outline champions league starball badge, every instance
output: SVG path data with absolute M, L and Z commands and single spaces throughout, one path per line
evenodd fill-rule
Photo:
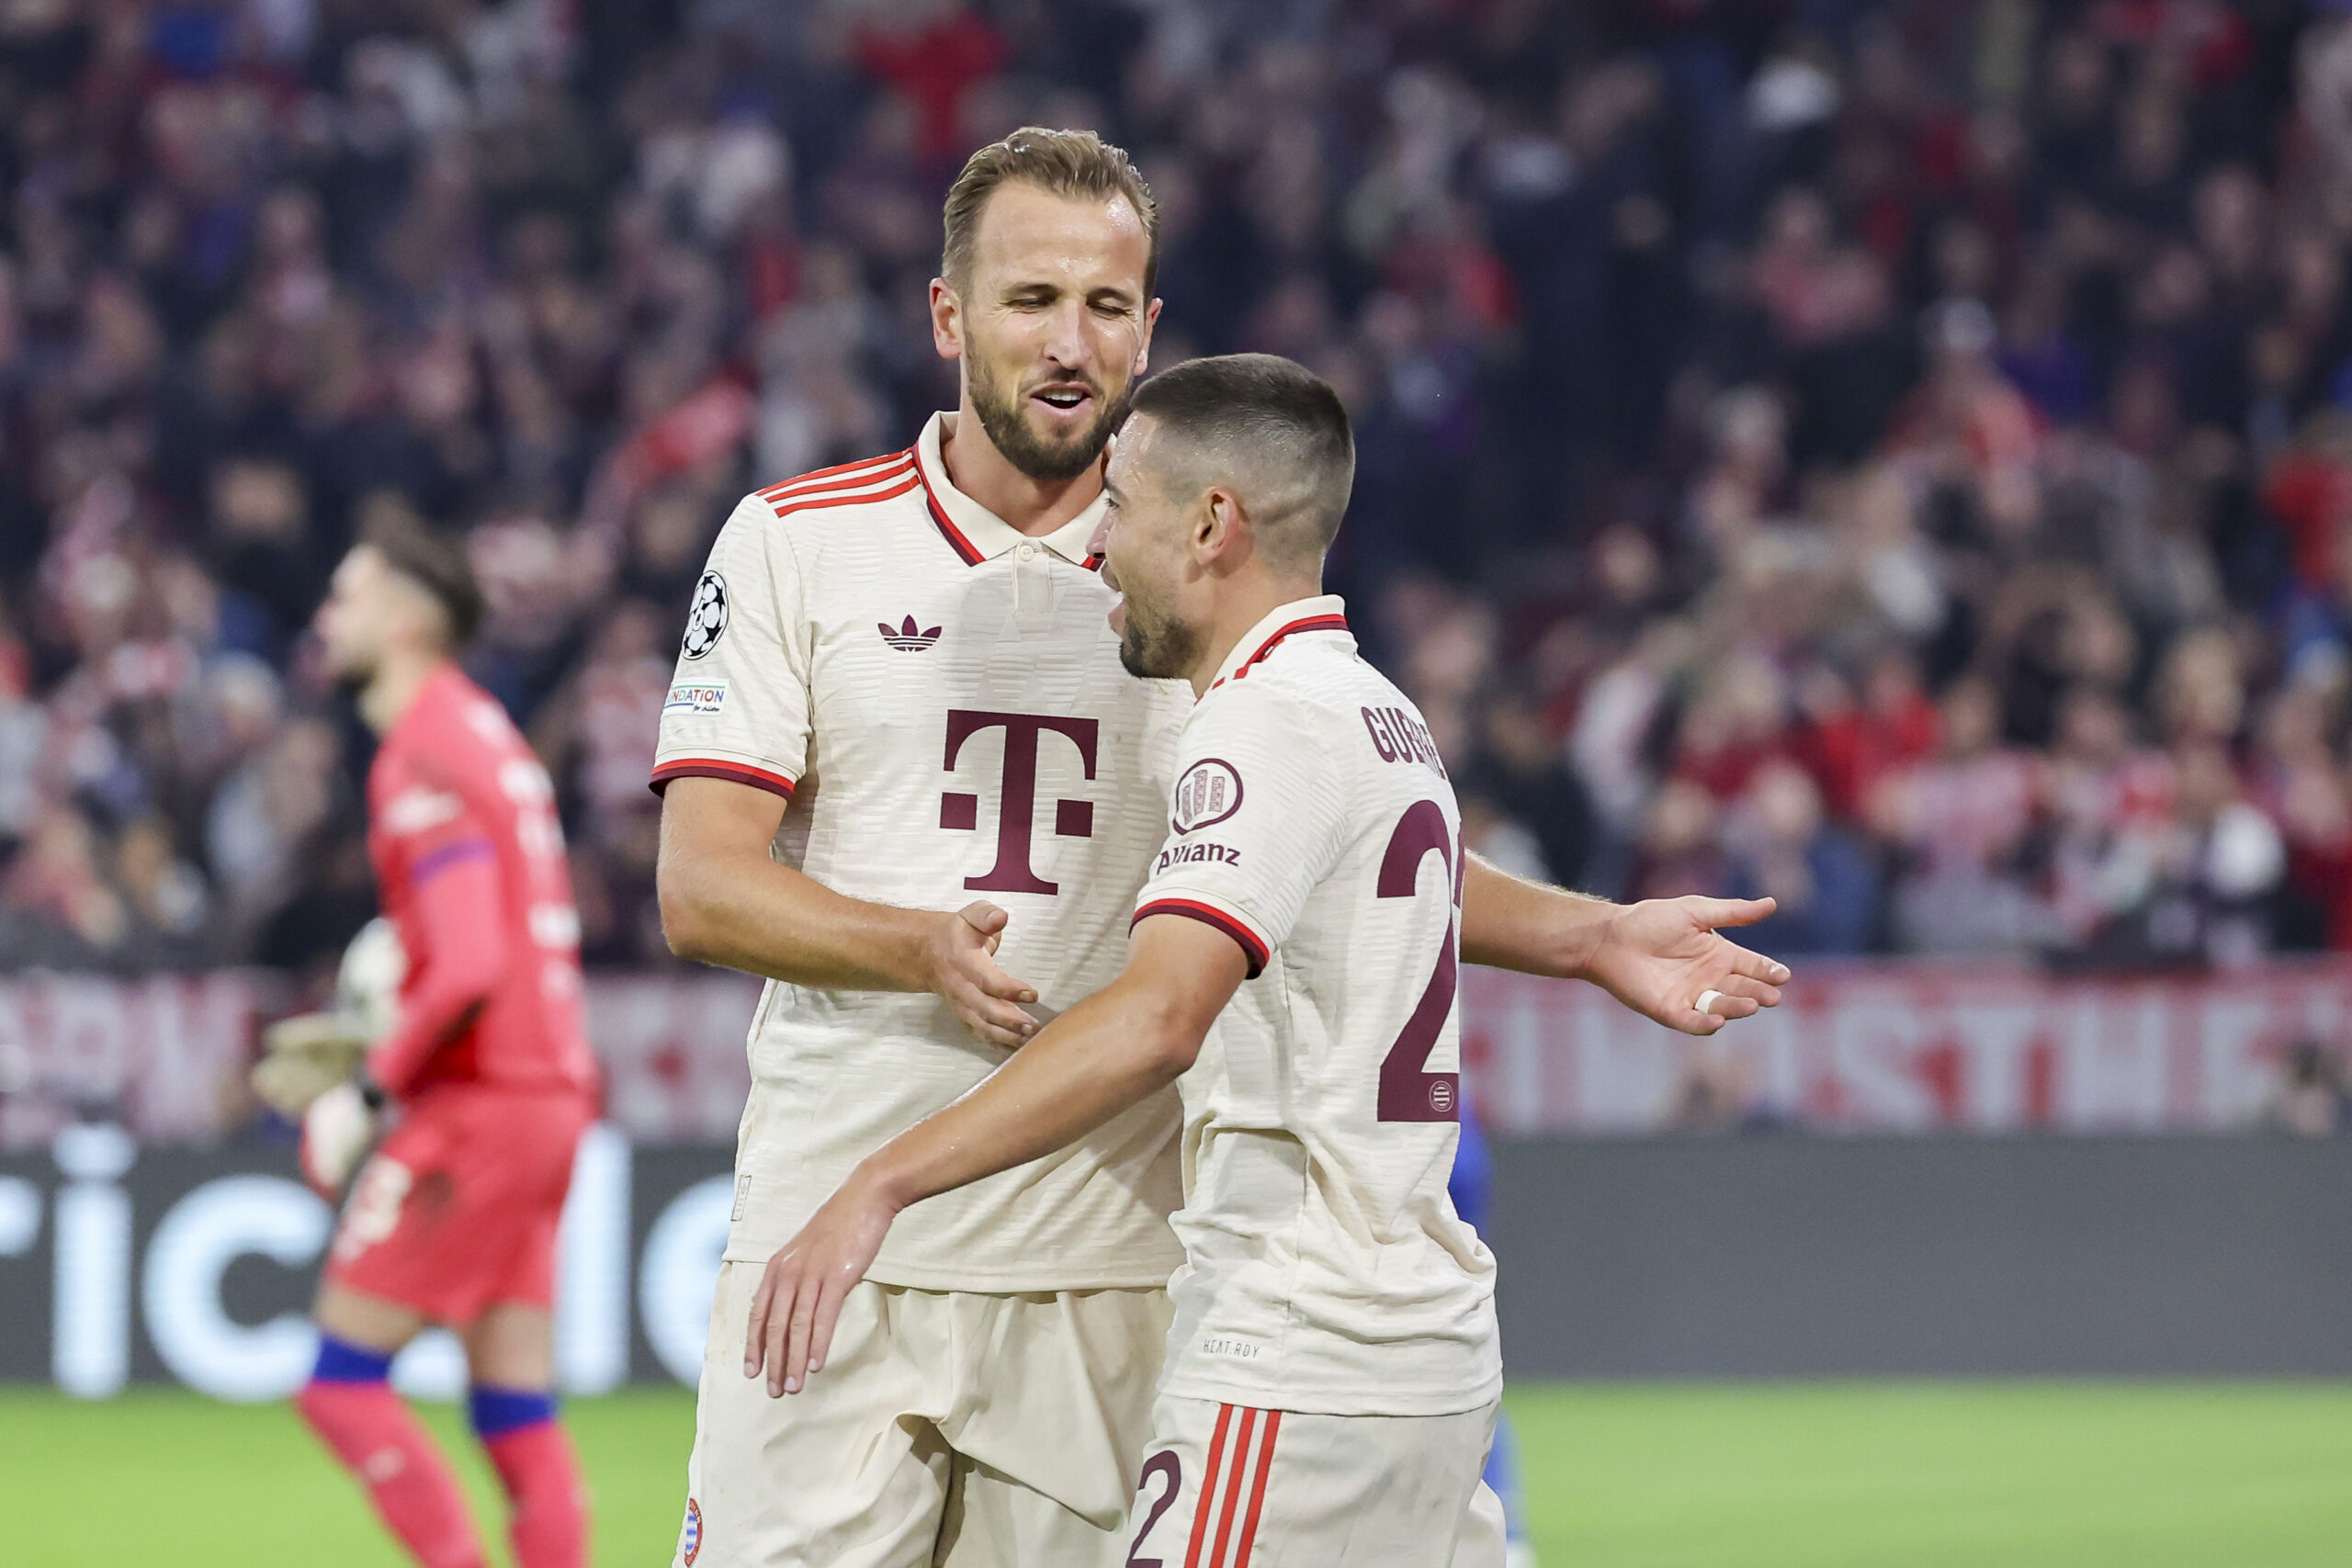
M 695 660 L 708 654 L 717 645 L 729 621 L 729 600 L 723 579 L 716 570 L 706 570 L 699 579 L 683 640 L 683 651 L 685 658 Z

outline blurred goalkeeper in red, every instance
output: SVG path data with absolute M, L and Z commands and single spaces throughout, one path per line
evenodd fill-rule
M 487 1559 L 447 1459 L 387 1381 L 391 1357 L 428 1323 L 447 1324 L 462 1338 L 470 1374 L 469 1416 L 511 1501 L 510 1538 L 520 1568 L 578 1568 L 586 1562 L 586 1506 L 573 1452 L 555 1417 L 551 1315 L 556 1235 L 577 1143 L 594 1114 L 597 1077 L 582 1030 L 577 924 L 549 779 L 505 714 L 452 660 L 478 622 L 481 601 L 461 551 L 419 529 L 372 535 L 342 561 L 316 624 L 328 665 L 382 741 L 368 777 L 369 849 L 382 906 L 406 961 L 396 1004 L 378 1027 L 354 1008 L 288 1021 L 273 1029 L 254 1082 L 266 1100 L 301 1120 L 304 1174 L 333 1195 L 381 1133 L 343 1208 L 313 1313 L 322 1336 L 317 1369 L 297 1402 L 303 1416 L 366 1489 L 384 1523 L 424 1568 L 479 1568 Z

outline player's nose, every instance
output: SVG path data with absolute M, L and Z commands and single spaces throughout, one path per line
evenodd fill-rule
M 1044 357 L 1056 367 L 1083 371 L 1093 360 L 1092 345 L 1085 330 L 1085 312 L 1082 301 L 1071 300 L 1063 303 L 1050 312 L 1046 335 L 1043 347 Z

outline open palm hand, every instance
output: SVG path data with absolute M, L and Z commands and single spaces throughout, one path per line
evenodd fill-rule
M 1631 904 L 1611 918 L 1595 946 L 1586 976 L 1632 1010 L 1681 1032 L 1710 1035 L 1730 1021 L 1778 1004 L 1791 972 L 1786 965 L 1737 945 L 1720 934 L 1720 928 L 1749 925 L 1769 917 L 1776 907 L 1772 899 L 1743 900 L 1687 897 Z

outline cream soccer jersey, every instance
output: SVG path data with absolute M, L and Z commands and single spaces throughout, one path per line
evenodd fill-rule
M 1413 705 L 1358 655 L 1336 597 L 1286 604 L 1243 638 L 1184 726 L 1169 832 L 1136 915 L 1186 915 L 1223 929 L 1243 948 L 1250 972 L 1182 1080 L 1185 1202 L 1173 1222 L 1188 1260 L 1176 1277 L 1163 1395 L 1333 1415 L 1417 1416 L 1472 1411 L 1499 1395 L 1492 1255 L 1454 1213 L 1446 1190 L 1459 1134 L 1456 910 L 1463 866 L 1455 796 Z
M 789 797 L 773 855 L 841 894 L 867 901 L 945 911 L 985 898 L 1010 912 L 999 962 L 1038 990 L 1045 1017 L 1107 984 L 1122 968 L 1133 901 L 1162 835 L 1175 741 L 1193 694 L 1183 682 L 1136 680 L 1124 672 L 1105 615 L 1112 601 L 1087 553 L 1101 502 L 1050 536 L 1028 539 L 952 487 L 940 457 L 954 415 L 935 415 L 910 451 L 808 476 L 744 498 L 724 525 L 698 585 L 662 723 L 653 782 L 715 775 Z M 770 982 L 749 1030 L 752 1089 L 741 1125 L 729 1260 L 764 1262 L 860 1159 L 898 1133 L 967 1091 L 1003 1060 L 932 995 L 829 990 Z M 920 1289 L 1017 1292 L 1161 1285 L 1181 1256 L 1165 1220 L 1179 1198 L 1173 1092 L 1132 1109 L 1071 1148 L 911 1208 L 897 1224 L 869 1278 Z

